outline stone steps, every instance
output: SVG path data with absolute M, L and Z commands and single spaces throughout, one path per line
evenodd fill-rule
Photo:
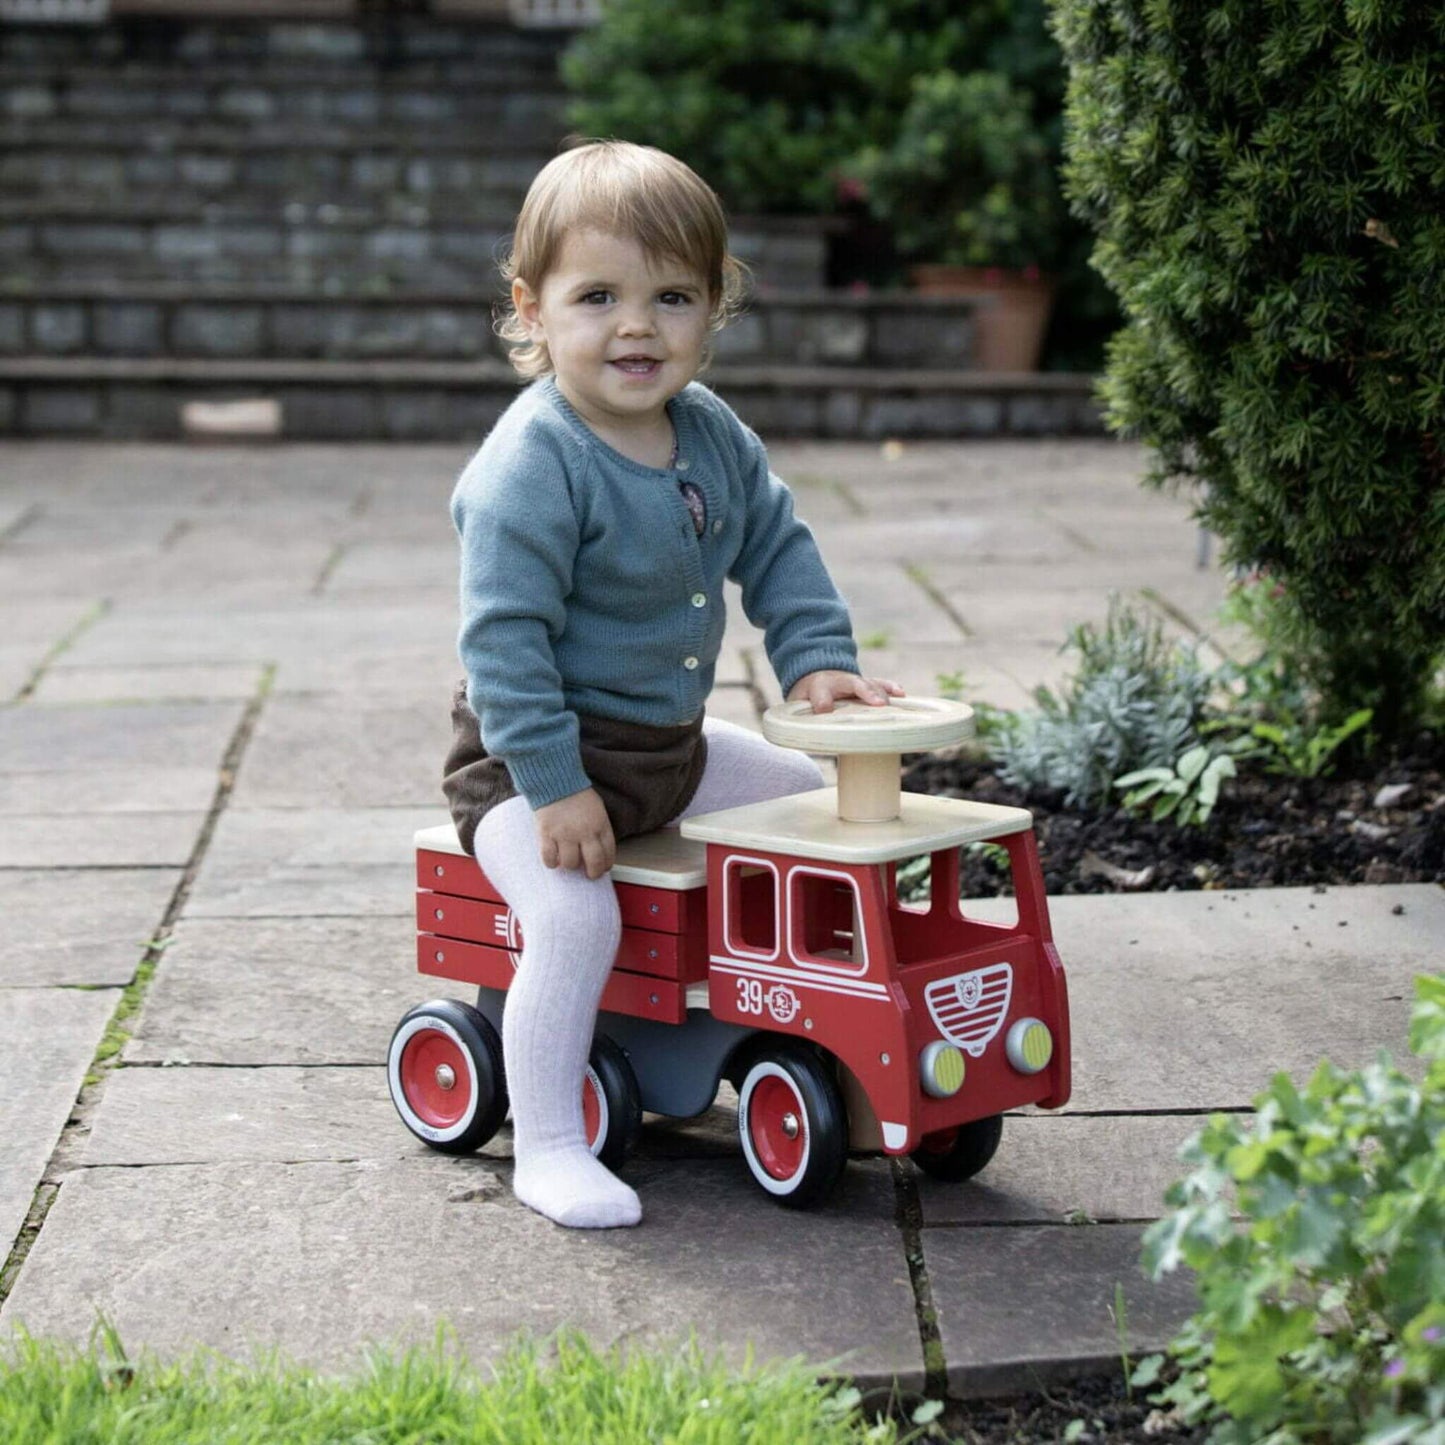
M 198 121 L 170 118 L 145 119 L 118 127 L 123 119 L 49 120 L 0 120 L 0 154 L 8 162 L 35 153 L 58 157 L 97 151 L 112 156 L 131 152 L 243 156 L 255 150 L 269 155 L 339 149 L 349 153 L 375 151 L 383 154 L 463 156 L 483 154 L 551 156 L 563 133 L 562 120 L 550 98 L 540 105 L 533 96 L 498 94 L 475 98 L 476 114 L 445 123 L 414 119 L 386 123 L 338 118 L 290 122 L 272 120 Z M 495 127 L 495 133 L 478 134 L 480 123 Z M 507 121 L 508 106 L 516 111 L 515 121 Z M 14 171 L 15 180 L 25 180 L 24 171 Z
M 51 436 L 159 439 L 185 436 L 190 403 L 264 400 L 274 405 L 283 439 L 477 441 L 516 394 L 516 376 L 501 362 L 200 360 L 0 357 L 0 431 L 27 438 Z M 1103 434 L 1091 376 L 1056 373 L 1005 375 L 952 371 L 717 365 L 705 379 L 771 440 L 793 437 L 868 439 Z
M 118 134 L 112 125 L 96 136 L 52 136 L 41 126 L 30 140 L 13 127 L 0 134 L 0 186 L 8 200 L 64 198 L 69 205 L 89 197 L 101 208 L 127 194 L 176 187 L 203 197 L 263 203 L 298 195 L 344 201 L 385 191 L 416 196 L 473 192 L 517 194 L 556 150 L 557 133 L 532 126 L 509 131 L 499 125 L 480 139 L 475 129 L 466 133 L 407 134 L 337 128 L 326 131 L 246 134 L 218 129 L 172 135 Z
M 186 435 L 190 403 L 260 400 L 286 438 L 471 440 L 483 434 L 518 386 L 491 326 L 499 257 L 526 187 L 560 142 L 565 122 L 555 62 L 563 37 L 418 18 L 383 24 L 149 19 L 76 31 L 0 27 L 0 434 L 162 438 Z M 1100 430 L 1088 376 L 994 377 L 972 371 L 975 302 L 824 293 L 827 224 L 733 216 L 732 248 L 752 268 L 758 292 L 748 311 L 718 338 L 713 382 L 769 435 L 861 437 L 1074 434 Z
M 492 331 L 492 304 L 502 294 L 497 286 L 404 295 L 321 295 L 316 288 L 282 285 L 197 288 L 167 284 L 84 285 L 75 282 L 0 291 L 0 355 L 356 361 L 413 357 L 441 360 L 505 359 L 505 348 Z M 926 298 L 903 292 L 851 295 L 822 291 L 757 294 L 738 318 L 715 339 L 719 361 L 768 365 L 967 369 L 972 363 L 975 303 L 964 299 Z
M 268 204 L 153 192 L 103 206 L 84 198 L 0 201 L 0 293 L 30 293 L 71 283 L 107 291 L 179 280 L 193 287 L 250 286 L 263 290 L 289 287 L 330 296 L 487 289 L 497 283 L 496 261 L 509 235 L 524 189 L 479 191 L 452 205 L 456 193 L 414 195 L 378 189 L 366 197 L 329 198 L 343 192 L 321 189 L 322 200 L 286 199 L 281 192 Z M 731 229 L 731 248 L 750 268 L 760 288 L 809 291 L 818 287 L 826 262 L 826 239 L 822 227 L 771 218 L 734 217 Z
M 202 71 L 140 66 L 81 70 L 0 65 L 0 117 L 16 121 L 80 122 L 104 119 L 234 122 L 339 120 L 374 124 L 388 121 L 454 123 L 478 113 L 477 105 L 500 92 L 529 91 L 559 106 L 564 98 L 550 56 L 531 62 L 460 63 L 452 66 L 408 67 L 405 72 L 331 72 L 306 69 L 263 73 L 240 67 L 212 68 Z
M 442 68 L 472 64 L 480 50 L 492 61 L 551 67 L 566 37 L 482 20 L 459 24 L 433 19 L 305 22 L 271 18 L 176 17 L 171 23 L 158 16 L 120 15 L 101 26 L 6 25 L 0 28 L 0 65 L 27 68 L 33 73 L 53 66 L 78 71 L 98 67 L 110 72 L 129 65 L 186 69 L 239 67 L 271 74 L 320 70 L 335 74 L 354 73 L 356 66 Z

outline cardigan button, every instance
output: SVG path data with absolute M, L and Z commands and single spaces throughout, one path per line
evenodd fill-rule
M 720 533 L 723 528 L 723 522 L 719 519 L 715 519 L 712 524 L 712 530 L 715 535 Z
M 688 656 L 683 659 L 683 667 L 689 671 L 694 670 L 699 666 L 699 659 L 695 656 Z
M 695 608 L 703 608 L 707 602 L 706 594 L 699 592 L 692 595 L 691 599 L 691 605 Z

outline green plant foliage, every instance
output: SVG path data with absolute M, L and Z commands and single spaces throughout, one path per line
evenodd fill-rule
M 890 137 L 908 101 L 913 78 L 965 60 L 969 66 L 1028 65 L 1053 91 L 1055 114 L 1062 115 L 1063 74 L 1057 51 L 1045 31 L 1041 0 L 1029 0 L 1037 44 L 1032 51 L 1021 45 L 1017 21 L 1001 0 L 961 8 L 938 0 L 609 0 L 601 25 L 580 33 L 563 58 L 563 76 L 574 98 L 568 117 L 583 134 L 620 137 L 669 149 L 698 170 L 736 210 L 764 213 L 831 212 L 843 166 L 859 149 Z
M 1346 1071 L 1324 1062 L 1302 1091 L 1283 1073 L 1256 1100 L 1252 1118 L 1215 1114 L 1180 1154 L 1193 1170 L 1165 1196 L 1172 1211 L 1145 1232 L 1143 1261 L 1155 1279 L 1183 1264 L 1195 1271 L 1199 1307 L 1169 1350 L 1180 1372 L 1158 1399 L 1176 1406 L 1190 1424 L 1207 1422 L 1214 1445 L 1439 1445 L 1445 1438 L 1445 975 L 1418 977 L 1409 1046 L 1423 1063 L 1423 1079 L 1416 1080 L 1383 1057 L 1367 1068 Z M 1136 1384 L 1158 1378 L 1159 1357 L 1141 1362 Z
M 376 1351 L 367 1369 L 348 1376 L 324 1376 L 276 1361 L 250 1368 L 202 1355 L 176 1365 L 128 1357 L 114 1329 L 102 1322 L 92 1355 L 19 1336 L 0 1359 L 0 1440 L 31 1445 L 371 1445 L 466 1442 L 470 1445 L 554 1445 L 558 1442 L 621 1445 L 660 1440 L 690 1445 L 737 1441 L 768 1445 L 891 1445 L 900 1438 L 893 1422 L 865 1418 L 858 1390 L 819 1381 L 800 1361 L 778 1367 L 733 1369 L 703 1356 L 696 1344 L 660 1354 L 600 1352 L 575 1335 L 561 1335 L 548 1359 L 535 1345 L 519 1344 L 487 1375 L 473 1370 L 439 1344 L 398 1356 Z
M 910 228 L 886 171 L 875 174 L 884 193 L 872 197 L 861 179 L 866 157 L 899 149 L 898 162 L 926 140 L 898 142 L 906 113 L 914 135 L 941 105 L 941 139 L 954 149 L 935 184 L 949 243 L 1000 241 L 988 264 L 1036 264 L 1054 270 L 1059 321 L 1049 341 L 1048 364 L 1097 370 L 1103 338 L 1119 325 L 1118 303 L 1088 262 L 1093 236 L 1067 209 L 1061 182 L 1065 73 L 1059 47 L 1047 29 L 1045 0 L 982 0 L 966 5 L 934 0 L 608 0 L 600 25 L 578 34 L 562 60 L 562 72 L 571 96 L 569 123 L 582 136 L 610 136 L 655 145 L 682 157 L 710 182 L 734 213 L 827 215 L 861 207 L 878 216 L 896 204 L 899 227 Z M 887 258 L 877 257 L 867 278 L 872 285 L 899 280 Z M 971 107 L 964 130 L 947 108 L 956 87 Z M 1009 98 L 1006 112 L 991 113 L 981 100 L 1002 90 Z M 1053 217 L 1054 234 L 1041 234 L 1043 216 Z
M 1180 826 L 1203 825 L 1210 817 L 1226 780 L 1238 776 L 1234 754 L 1242 749 L 1227 745 L 1219 748 L 1197 743 L 1185 751 L 1173 766 L 1138 770 L 1114 780 L 1114 788 L 1128 790 L 1122 802 L 1126 809 L 1141 809 L 1152 802 L 1151 817 L 1155 822 L 1172 816 Z
M 1320 698 L 1309 682 L 1308 654 L 1311 641 L 1299 633 L 1296 617 L 1287 605 L 1285 587 L 1259 575 L 1234 584 L 1220 610 L 1222 622 L 1246 629 L 1257 649 L 1243 661 L 1226 663 L 1217 674 L 1225 700 L 1202 730 L 1233 735 L 1237 756 L 1250 758 L 1269 772 L 1308 780 L 1329 775 L 1335 769 L 1343 744 L 1363 733 L 1374 717 L 1371 708 L 1356 709 L 1335 727 L 1321 720 Z
M 1034 122 L 1034 97 L 1003 73 L 939 71 L 916 77 L 891 144 L 868 147 L 852 164 L 852 172 L 864 185 L 874 213 L 891 224 L 899 249 L 911 259 L 957 265 L 1053 269 L 1059 264 L 1070 228 L 1046 135 Z
M 1058 694 L 1044 686 L 1035 691 L 1039 711 L 1014 714 L 996 729 L 992 739 L 1002 780 L 1025 789 L 1063 791 L 1067 805 L 1097 808 L 1107 804 L 1116 779 L 1140 769 L 1167 767 L 1199 741 L 1198 730 L 1212 683 L 1192 649 L 1167 641 L 1157 620 L 1144 618 L 1114 597 L 1103 629 L 1087 624 L 1074 629 L 1066 646 L 1078 654 L 1078 670 Z
M 1197 483 L 1202 515 L 1235 563 L 1265 567 L 1287 588 L 1283 604 L 1308 644 L 1301 657 L 1331 724 L 1369 706 L 1383 740 L 1401 734 L 1419 715 L 1445 639 L 1445 219 L 1445 9 L 1429 0 L 1051 0 L 1052 25 L 1069 65 L 1065 193 L 1099 236 L 1092 261 L 1122 302 L 1127 324 L 1110 342 L 1102 395 L 1110 428 L 1151 445 L 1150 484 Z
M 1258 722 L 1251 727 L 1249 736 L 1260 744 L 1258 751 L 1263 757 L 1265 771 L 1305 779 L 1313 779 L 1328 775 L 1333 769 L 1335 757 L 1342 744 L 1368 726 L 1372 717 L 1371 709 L 1360 709 L 1337 727 L 1323 727 L 1313 730 L 1270 723 Z

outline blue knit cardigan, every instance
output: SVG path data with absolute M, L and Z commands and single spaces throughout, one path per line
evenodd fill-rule
M 513 402 L 462 473 L 452 497 L 452 516 L 460 538 L 461 656 L 486 749 L 504 760 L 518 790 L 535 809 L 590 786 L 578 750 L 578 713 L 665 727 L 696 719 L 711 690 L 724 629 L 723 580 L 739 582 L 744 613 L 764 634 L 766 651 L 784 694 L 804 675 L 822 669 L 859 670 L 848 614 L 785 484 L 771 474 L 762 443 L 711 390 L 694 382 L 668 404 L 678 444 L 674 466 L 659 470 L 633 462 L 602 441 L 575 413 L 550 376 L 532 383 Z M 700 489 L 707 511 L 700 537 L 678 484 L 686 479 Z

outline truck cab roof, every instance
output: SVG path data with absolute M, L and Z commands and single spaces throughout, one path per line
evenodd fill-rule
M 682 838 L 821 860 L 860 864 L 883 863 L 1030 830 L 1033 816 L 1024 809 L 922 794 L 903 793 L 900 802 L 900 817 L 886 822 L 849 822 L 837 816 L 836 789 L 831 787 L 697 816 L 681 823 Z

